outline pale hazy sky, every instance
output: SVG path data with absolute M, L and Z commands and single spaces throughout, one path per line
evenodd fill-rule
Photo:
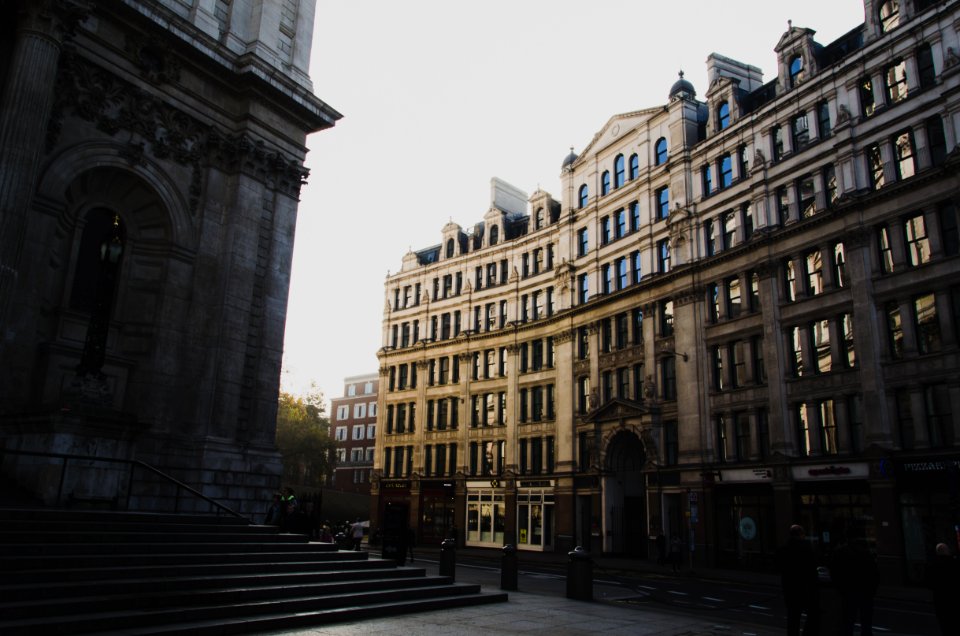
M 777 74 L 774 47 L 791 19 L 795 26 L 815 29 L 818 43 L 827 44 L 864 21 L 862 0 L 805 0 L 801 3 L 764 0 L 689 0 L 682 2 L 628 0 L 318 0 L 310 71 L 316 95 L 344 115 L 334 128 L 309 137 L 307 165 L 312 171 L 299 210 L 286 331 L 282 388 L 300 395 L 314 382 L 329 399 L 343 395 L 343 377 L 378 372 L 377 351 L 381 346 L 385 275 L 399 270 L 404 253 L 440 243 L 441 227 L 451 219 L 465 228 L 481 221 L 489 206 L 490 177 L 498 176 L 530 194 L 540 187 L 559 200 L 559 168 L 571 145 L 578 154 L 612 115 L 664 104 L 681 68 L 703 100 L 707 89 L 705 60 L 712 51 L 762 68 L 765 83 Z

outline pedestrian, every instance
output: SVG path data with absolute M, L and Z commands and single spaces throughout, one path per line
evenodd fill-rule
M 272 501 L 266 514 L 264 524 L 277 526 L 281 525 L 283 514 L 282 494 L 276 491 L 273 495 Z
M 668 558 L 674 573 L 678 572 L 680 567 L 682 556 L 682 543 L 678 534 L 674 534 L 671 539 Z
M 960 565 L 957 560 L 951 553 L 949 546 L 943 542 L 936 545 L 934 559 L 928 564 L 927 573 L 927 585 L 932 589 L 934 609 L 942 636 L 955 636 L 960 633 Z
M 329 526 L 326 522 L 322 527 L 320 535 L 320 541 L 326 543 L 333 543 L 334 539 L 333 535 Z
M 352 539 L 354 551 L 360 551 L 363 537 L 363 526 L 358 516 L 355 522 L 350 528 L 350 535 Z
M 819 632 L 820 613 L 819 602 L 818 575 L 815 557 L 812 547 L 806 539 L 803 527 L 798 525 L 792 525 L 789 530 L 789 540 L 777 551 L 777 562 L 781 575 L 782 589 L 787 611 L 787 636 L 799 636 L 802 612 L 806 611 L 807 617 L 804 626 L 804 636 L 816 636 Z
M 856 620 L 859 616 L 860 632 L 863 636 L 872 636 L 873 604 L 879 582 L 879 572 L 875 556 L 869 549 L 865 540 L 859 540 L 842 542 L 833 553 L 830 569 L 832 580 L 840 594 L 842 603 L 842 635 L 852 636 Z
M 416 539 L 416 534 L 413 527 L 409 527 L 406 532 L 406 536 L 405 557 L 404 562 L 406 562 L 406 556 L 409 556 L 410 563 L 414 563 L 414 554 L 413 550 Z

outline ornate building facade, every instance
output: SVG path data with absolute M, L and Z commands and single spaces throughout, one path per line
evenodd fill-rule
M 4 476 L 49 503 L 75 498 L 110 498 L 127 496 L 125 469 L 105 461 L 91 474 L 66 468 L 62 458 L 38 458 L 8 451 L 59 453 L 143 461 L 241 510 L 257 510 L 279 484 L 280 465 L 274 442 L 278 388 L 294 231 L 308 133 L 331 127 L 341 115 L 313 95 L 308 69 L 315 9 L 313 0 L 262 3 L 245 0 L 120 0 L 112 2 L 6 0 L 0 3 L 0 349 L 0 441 Z M 146 488 L 139 504 L 150 508 L 168 495 Z
M 422 536 L 441 536 L 437 518 L 466 545 L 566 551 L 578 544 L 595 551 L 655 557 L 657 535 L 680 537 L 691 562 L 739 568 L 767 568 L 790 523 L 804 524 L 823 558 L 843 538 L 867 538 L 878 551 L 886 577 L 916 581 L 934 542 L 956 542 L 960 424 L 960 238 L 957 207 L 960 118 L 960 12 L 955 2 L 867 2 L 864 22 L 830 44 L 817 43 L 812 30 L 791 25 L 776 43 L 777 70 L 767 82 L 758 68 L 713 53 L 707 60 L 709 85 L 702 99 L 682 74 L 662 104 L 612 117 L 581 152 L 563 160 L 559 200 L 540 190 L 531 196 L 494 179 L 490 210 L 470 229 L 448 223 L 439 245 L 406 254 L 400 272 L 387 278 L 379 401 L 382 423 L 374 466 L 375 515 L 402 505 Z

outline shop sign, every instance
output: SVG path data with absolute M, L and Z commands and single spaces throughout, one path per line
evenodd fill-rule
M 768 482 L 772 480 L 773 474 L 772 469 L 760 467 L 756 468 L 726 469 L 720 471 L 720 481 L 725 482 L 743 483 L 746 482 Z
M 405 480 L 389 480 L 385 481 L 383 479 L 380 483 L 380 491 L 395 491 L 402 490 L 404 491 L 409 490 L 409 481 Z
M 468 481 L 466 485 L 468 489 L 483 489 L 498 488 L 501 486 L 501 482 L 497 479 L 493 479 L 489 480 L 484 480 Z
M 903 473 L 910 474 L 926 474 L 946 471 L 951 469 L 960 470 L 960 459 L 945 459 L 941 460 L 904 461 L 900 465 L 900 469 Z
M 519 481 L 519 488 L 552 488 L 554 484 L 552 480 L 536 480 L 534 481 Z
M 825 464 L 796 466 L 792 467 L 793 478 L 796 480 L 816 480 L 849 479 L 865 478 L 869 477 L 869 465 L 865 463 L 853 463 L 849 464 L 835 464 L 823 465 Z

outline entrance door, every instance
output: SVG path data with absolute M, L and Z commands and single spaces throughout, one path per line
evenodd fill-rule
M 645 452 L 641 441 L 633 432 L 621 431 L 610 440 L 605 454 L 604 503 L 606 514 L 605 523 L 608 534 L 604 543 L 604 551 L 645 557 L 647 549 L 645 496 L 644 476 L 642 471 L 645 461 Z

